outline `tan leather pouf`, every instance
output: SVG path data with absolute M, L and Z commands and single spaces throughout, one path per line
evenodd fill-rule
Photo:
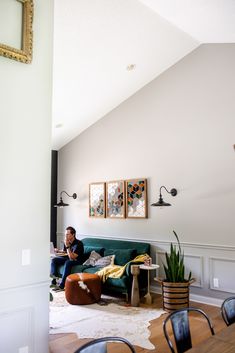
M 77 273 L 69 275 L 66 279 L 65 288 L 65 296 L 68 303 L 75 305 L 83 305 L 95 303 L 99 301 L 101 296 L 101 281 L 99 276 L 95 274 L 85 273 Z

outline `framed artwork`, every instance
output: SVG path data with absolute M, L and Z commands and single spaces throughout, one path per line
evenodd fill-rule
M 106 183 L 106 216 L 109 218 L 125 218 L 125 183 L 122 179 L 117 181 L 110 181 Z
M 6 15 L 0 19 L 0 23 L 5 26 L 9 25 L 16 29 L 15 37 L 18 37 L 19 39 L 17 43 L 11 44 L 12 38 L 3 38 L 3 43 L 0 43 L 0 55 L 25 63 L 30 63 L 32 60 L 33 32 L 32 28 L 33 20 L 33 13 L 34 7 L 33 0 L 17 0 L 13 1 L 6 1 L 1 3 L 0 13 Z M 2 41 L 1 37 L 0 41 Z
M 131 180 L 126 180 L 126 217 L 129 218 L 147 218 L 147 179 L 129 179 Z
M 105 183 L 103 182 L 96 182 L 98 183 L 93 183 L 89 184 L 89 216 L 92 217 L 104 218 L 105 216 Z

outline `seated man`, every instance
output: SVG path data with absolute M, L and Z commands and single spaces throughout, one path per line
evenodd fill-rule
M 64 242 L 64 247 L 62 251 L 57 249 L 55 251 L 64 255 L 54 257 L 51 262 L 51 275 L 53 278 L 58 277 L 57 267 L 64 264 L 64 268 L 62 278 L 60 284 L 53 289 L 55 291 L 59 291 L 64 290 L 65 282 L 66 278 L 71 272 L 72 267 L 78 264 L 82 264 L 83 260 L 84 249 L 83 244 L 80 240 L 76 239 L 76 230 L 70 226 L 66 228 Z M 54 279 L 51 283 L 55 284 Z

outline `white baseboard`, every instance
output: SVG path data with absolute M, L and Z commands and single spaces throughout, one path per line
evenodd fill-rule
M 223 301 L 223 299 L 208 297 L 194 294 L 190 294 L 190 300 L 201 303 L 209 305 L 218 306 L 216 307 L 221 307 L 221 305 Z M 158 288 L 154 286 L 150 286 L 150 289 L 152 293 L 162 294 L 161 288 Z
M 193 301 L 206 304 L 215 306 L 220 307 L 221 307 L 223 300 L 223 299 L 214 298 L 210 297 L 202 296 L 194 294 L 190 294 L 190 299 Z

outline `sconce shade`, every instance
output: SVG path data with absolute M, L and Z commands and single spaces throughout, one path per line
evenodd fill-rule
M 151 206 L 161 206 L 159 207 L 167 206 L 171 206 L 171 204 L 164 201 L 162 197 L 161 190 L 163 188 L 169 193 L 173 196 L 176 196 L 177 194 L 177 190 L 174 188 L 173 188 L 169 191 L 167 190 L 165 186 L 161 186 L 160 189 L 160 193 L 158 202 L 151 204 Z
M 64 202 L 62 198 L 62 193 L 64 193 L 68 196 L 74 198 L 72 199 L 76 199 L 77 198 L 77 194 L 75 193 L 74 193 L 71 195 L 70 195 L 65 191 L 61 191 L 60 194 L 60 202 L 59 202 L 55 205 L 53 206 L 55 207 L 62 208 L 66 206 L 69 206 L 69 204 L 65 203 Z

